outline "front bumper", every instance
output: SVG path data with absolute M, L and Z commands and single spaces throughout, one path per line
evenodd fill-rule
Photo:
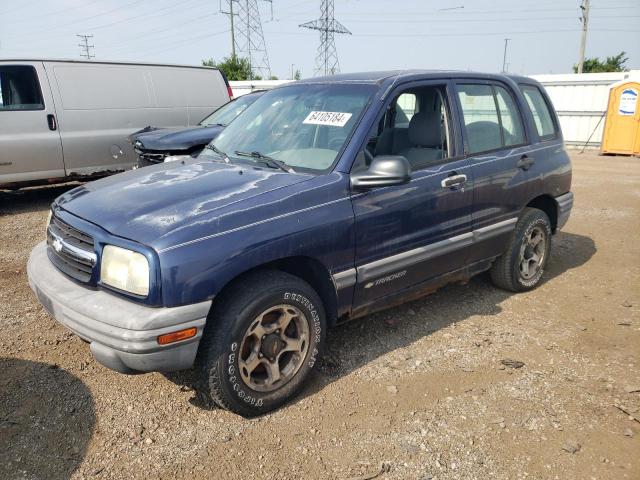
M 558 210 L 556 231 L 564 227 L 568 220 L 570 215 L 574 200 L 574 197 L 572 191 L 554 198 L 556 199 Z
M 94 290 L 80 285 L 67 277 L 53 266 L 46 253 L 46 243 L 42 242 L 33 249 L 28 262 L 27 271 L 30 285 L 45 308 L 59 322 L 88 342 L 93 356 L 104 366 L 122 373 L 132 373 L 158 371 L 172 371 L 190 368 L 193 364 L 212 300 L 195 304 L 169 308 L 153 308 L 120 298 L 101 290 Z M 191 339 L 167 345 L 159 345 L 156 340 L 159 335 L 197 326 L 197 335 Z

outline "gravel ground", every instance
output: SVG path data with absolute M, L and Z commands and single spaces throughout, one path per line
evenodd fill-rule
M 483 275 L 464 285 L 450 286 L 426 298 L 342 326 L 329 333 L 326 356 L 302 395 L 280 411 L 252 420 L 204 407 L 193 390 L 191 374 L 123 376 L 105 369 L 92 359 L 87 345 L 54 322 L 38 304 L 27 283 L 25 268 L 30 249 L 43 238 L 48 204 L 69 186 L 0 194 L 0 479 L 81 478 L 236 478 L 437 479 L 490 478 L 609 479 L 640 478 L 640 242 L 640 159 L 586 155 L 573 154 L 575 206 L 569 225 L 556 237 L 544 284 L 532 293 L 513 295 L 494 288 Z

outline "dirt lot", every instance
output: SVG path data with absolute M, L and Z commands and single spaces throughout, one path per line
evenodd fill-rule
M 224 411 L 205 409 L 191 388 L 190 374 L 125 376 L 109 371 L 92 360 L 87 345 L 55 323 L 38 304 L 27 283 L 25 267 L 30 249 L 43 238 L 48 204 L 68 186 L 0 195 L 0 479 L 76 478 L 249 478 L 428 479 L 485 478 L 616 479 L 640 477 L 640 159 L 573 154 L 576 203 L 570 223 L 555 239 L 545 284 L 531 293 L 514 295 L 495 289 L 483 275 L 462 286 L 450 286 L 429 297 L 338 328 L 329 334 L 326 357 L 301 397 L 273 414 L 249 421 Z M 525 363 L 519 368 L 502 365 L 508 359 Z

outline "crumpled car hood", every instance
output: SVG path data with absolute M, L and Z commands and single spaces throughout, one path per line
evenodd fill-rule
M 139 147 L 144 150 L 176 151 L 183 150 L 188 150 L 195 146 L 206 145 L 223 131 L 224 127 L 215 125 L 206 127 L 200 126 L 184 128 L 163 128 L 151 130 L 144 132 L 131 134 L 130 140 L 135 144 L 138 140 L 142 145 Z

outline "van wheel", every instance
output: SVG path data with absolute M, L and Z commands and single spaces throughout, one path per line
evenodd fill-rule
M 276 271 L 261 271 L 250 274 L 235 282 L 212 310 L 209 316 L 196 361 L 201 392 L 219 406 L 246 417 L 260 415 L 277 408 L 295 395 L 316 363 L 324 341 L 326 321 L 323 305 L 316 292 L 304 281 L 287 273 Z
M 517 223 L 506 252 L 495 261 L 490 271 L 492 282 L 499 287 L 516 293 L 533 289 L 540 283 L 550 254 L 552 232 L 549 218 L 543 211 L 532 208 L 526 208 Z

